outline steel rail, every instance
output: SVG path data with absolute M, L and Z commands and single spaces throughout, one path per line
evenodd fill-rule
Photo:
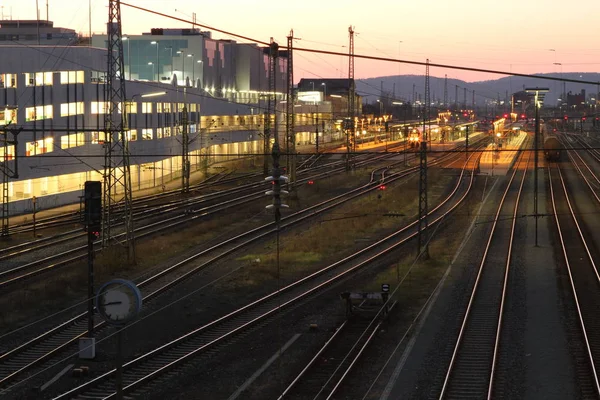
M 227 241 L 204 250 L 138 283 L 138 286 L 142 288 L 169 273 L 175 271 L 190 262 L 215 250 L 223 247 L 229 242 L 244 238 L 252 233 L 257 233 L 263 229 L 267 231 L 215 256 L 208 261 L 190 271 L 186 272 L 162 287 L 148 294 L 144 299 L 145 303 L 161 293 L 183 281 L 204 268 L 231 253 L 273 232 L 273 223 L 269 223 L 232 238 Z M 317 213 L 323 212 L 363 194 L 359 191 L 366 189 L 375 191 L 378 187 L 374 177 L 375 169 L 371 176 L 371 182 L 361 187 L 300 211 L 284 218 L 283 222 L 291 220 L 281 227 L 286 227 L 312 217 Z M 77 316 L 37 337 L 0 356 L 0 361 L 14 354 L 25 350 L 55 333 L 59 332 L 66 327 L 76 324 L 86 318 L 87 313 L 82 313 Z M 74 342 L 85 334 L 85 329 L 80 325 L 79 333 L 63 344 L 57 347 L 14 372 L 0 380 L 0 385 L 15 376 L 26 371 Z M 396 177 L 386 179 L 401 179 L 415 172 L 411 169 L 398 173 Z M 103 326 L 102 322 L 95 326 L 97 330 Z M 332 202 L 334 203 L 316 211 L 320 207 Z M 450 160 L 457 156 L 449 156 Z M 295 221 L 298 216 L 302 217 Z M 337 199 L 342 201 L 336 203 Z
M 489 234 L 473 287 L 461 325 L 451 358 L 444 380 L 439 397 L 440 400 L 452 396 L 460 398 L 467 394 L 457 389 L 457 393 L 451 393 L 451 384 L 455 383 L 455 376 L 462 366 L 458 360 L 461 348 L 466 344 L 464 340 L 467 335 L 474 335 L 476 334 L 468 331 L 468 324 L 480 323 L 471 313 L 475 306 L 485 301 L 477 298 L 480 292 L 482 296 L 489 295 L 491 293 L 479 291 L 480 285 L 485 285 L 484 278 L 484 271 L 495 234 L 499 218 L 518 170 L 517 168 L 513 168 L 513 172 L 503 194 L 495 214 L 493 225 Z M 489 365 L 490 371 L 493 371 L 493 360 L 496 353 L 495 345 L 497 344 L 500 320 L 498 316 L 495 326 L 489 328 L 484 326 L 484 330 L 490 337 L 481 338 L 481 331 L 477 336 L 478 340 L 489 339 L 493 336 L 493 340 L 492 359 Z M 487 397 L 489 400 L 491 394 L 490 389 L 491 385 L 490 376 L 487 376 L 488 384 L 486 385 Z M 458 385 L 466 389 L 468 385 L 474 386 L 472 379 L 470 382 L 461 381 L 462 385 Z M 519 196 L 522 189 L 525 175 L 524 171 L 518 191 Z M 476 388 L 483 390 L 482 383 L 478 378 L 477 383 L 480 387 Z M 486 365 L 479 365 L 489 360 L 480 360 L 478 366 L 483 367 Z M 476 374 L 480 374 L 485 371 L 471 371 Z M 494 332 L 492 335 L 488 330 L 493 328 Z M 502 304 L 499 304 L 499 311 L 502 311 Z M 501 303 L 504 299 L 501 293 L 500 300 Z M 504 276 L 506 280 L 507 272 L 505 271 Z M 519 206 L 517 202 L 515 209 Z M 513 224 L 511 231 L 515 228 Z
M 563 228 L 560 222 L 558 208 L 556 204 L 556 198 L 551 169 L 552 168 L 548 167 L 550 185 L 551 201 L 562 252 L 567 268 L 570 283 L 573 294 L 579 322 L 581 329 L 586 350 L 589 359 L 593 377 L 594 387 L 594 391 L 596 395 L 600 395 L 600 383 L 596 366 L 596 360 L 594 357 L 590 336 L 596 334 L 594 331 L 588 332 L 585 319 L 584 313 L 589 317 L 597 312 L 596 306 L 600 303 L 597 293 L 593 296 L 596 304 L 591 306 L 595 309 L 591 312 L 586 312 L 581 308 L 589 302 L 580 302 L 581 292 L 578 292 L 576 281 L 577 280 L 576 273 L 569 260 L 569 252 L 566 245 L 563 233 Z M 558 176 L 560 180 L 564 197 L 570 213 L 571 220 L 575 225 L 581 241 L 588 256 L 589 261 L 594 271 L 596 282 L 600 282 L 600 277 L 578 222 L 572 207 L 566 187 L 559 167 L 557 167 L 558 171 Z M 582 272 L 582 267 L 578 270 Z
M 134 390 L 143 384 L 185 362 L 202 352 L 244 330 L 270 317 L 280 310 L 326 288 L 340 279 L 366 266 L 394 250 L 416 236 L 417 232 L 408 233 L 407 237 L 396 239 L 401 233 L 406 231 L 408 227 L 404 228 L 371 245 L 366 248 L 278 290 L 193 331 L 155 349 L 124 364 L 124 373 L 127 374 L 127 370 L 139 364 L 145 372 L 139 371 L 134 376 L 145 375 L 127 384 L 123 389 L 126 393 Z M 258 315 L 254 314 L 247 316 L 238 324 L 222 333 L 222 328 L 214 335 L 198 339 L 199 343 L 186 345 L 187 340 L 192 340 L 198 335 L 205 333 L 208 329 L 264 304 L 267 310 L 259 310 Z M 114 369 L 54 398 L 61 399 L 69 398 L 93 387 L 100 382 L 112 377 Z M 469 193 L 473 183 L 474 171 L 471 171 L 469 183 L 464 194 L 457 199 L 448 209 L 431 221 L 430 226 L 435 225 L 460 205 Z M 156 355 L 161 355 L 162 360 L 169 357 L 163 353 L 172 349 L 176 359 L 172 361 L 164 361 L 157 369 L 142 365 L 145 361 Z M 462 185 L 463 170 L 456 186 L 444 204 L 455 194 Z M 282 301 L 279 297 L 299 287 L 300 293 L 292 292 L 289 299 Z M 105 399 L 115 398 L 116 392 L 103 395 Z M 430 211 L 432 215 L 444 205 L 440 204 Z M 344 268 L 344 265 L 352 261 L 358 262 Z M 270 300 L 275 300 L 271 306 L 265 303 Z M 312 282 L 318 278 L 323 278 L 321 282 Z M 309 287 L 302 290 L 302 285 Z M 416 221 L 409 226 L 415 226 Z M 149 368 L 154 371 L 148 373 Z M 391 244 L 386 243 L 397 240 Z M 356 260 L 361 257 L 365 259 Z

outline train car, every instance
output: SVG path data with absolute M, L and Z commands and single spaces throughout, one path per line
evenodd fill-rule
M 420 139 L 420 133 L 418 129 L 412 129 L 408 136 L 408 142 L 410 147 L 413 148 L 417 148 L 419 147 Z
M 544 142 L 544 149 L 545 159 L 548 161 L 559 161 L 561 156 L 561 151 L 563 147 L 556 135 L 552 134 L 547 134 L 549 135 L 545 135 Z

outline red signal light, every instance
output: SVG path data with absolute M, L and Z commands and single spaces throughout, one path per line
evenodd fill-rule
M 313 180 L 309 180 L 307 183 L 310 185 L 313 185 L 314 183 L 314 181 Z
M 504 114 L 503 117 L 506 118 L 509 116 L 506 114 Z
M 526 118 L 525 114 L 522 114 L 521 117 L 522 119 Z
M 586 117 L 582 117 L 582 121 L 586 121 Z
M 379 190 L 385 190 L 386 188 L 386 186 L 384 185 L 380 185 L 379 188 Z
M 568 120 L 568 116 L 565 115 L 564 118 L 564 120 Z

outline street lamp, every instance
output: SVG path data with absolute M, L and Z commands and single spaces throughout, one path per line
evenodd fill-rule
M 127 42 L 127 48 L 128 66 L 129 76 L 129 80 L 131 80 L 131 62 L 130 43 L 131 41 L 129 37 L 125 36 L 121 38 L 123 39 L 122 40 Z
M 204 87 L 203 80 L 204 73 L 203 75 L 203 70 L 204 69 L 201 69 L 202 74 L 201 75 L 201 86 Z M 202 67 L 203 68 L 203 60 L 197 60 L 196 63 L 201 64 L 202 64 Z
M 550 90 L 547 88 L 539 88 L 527 88 L 524 90 L 528 93 L 534 93 L 535 111 L 535 122 L 534 145 L 534 207 L 535 229 L 535 246 L 538 247 L 538 147 L 539 149 L 538 139 L 540 131 L 540 126 L 539 109 L 545 95 Z
M 169 47 L 165 47 L 164 51 L 169 50 L 170 52 L 171 71 L 170 74 L 172 79 L 173 73 L 173 47 L 171 46 L 167 46 Z
M 154 64 L 153 62 L 148 62 L 148 65 L 152 66 L 152 73 L 151 77 L 152 75 L 151 81 L 154 76 L 155 69 Z
M 157 81 L 160 81 L 159 77 L 160 71 L 159 52 L 159 41 L 152 41 L 151 43 L 152 45 L 156 45 L 156 67 Z
M 181 50 L 176 52 L 178 53 L 176 54 L 181 54 L 182 56 L 182 74 L 183 78 L 184 86 L 186 86 L 185 77 L 185 52 Z
M 326 92 L 326 83 L 324 82 L 320 84 L 322 85 L 321 86 L 325 87 L 324 88 L 324 92 L 323 90 L 324 96 L 324 100 L 325 100 L 327 95 Z
M 566 82 L 563 82 L 563 93 L 561 96 L 561 98 L 566 98 Z M 561 73 L 561 79 L 563 76 L 563 65 L 562 63 L 554 62 L 553 65 L 555 65 L 560 66 L 561 70 L 560 75 Z
M 187 57 L 191 57 L 192 59 L 192 70 L 193 68 L 192 75 L 192 81 L 196 80 L 195 79 L 195 69 L 194 58 L 194 54 L 192 53 L 190 54 L 188 54 Z

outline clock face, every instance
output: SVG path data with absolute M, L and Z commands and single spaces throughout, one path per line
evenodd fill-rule
M 104 285 L 98 293 L 96 304 L 98 311 L 107 322 L 119 325 L 124 324 L 132 320 L 140 310 L 141 306 L 141 297 L 138 289 L 133 283 L 122 280 L 115 280 Z

